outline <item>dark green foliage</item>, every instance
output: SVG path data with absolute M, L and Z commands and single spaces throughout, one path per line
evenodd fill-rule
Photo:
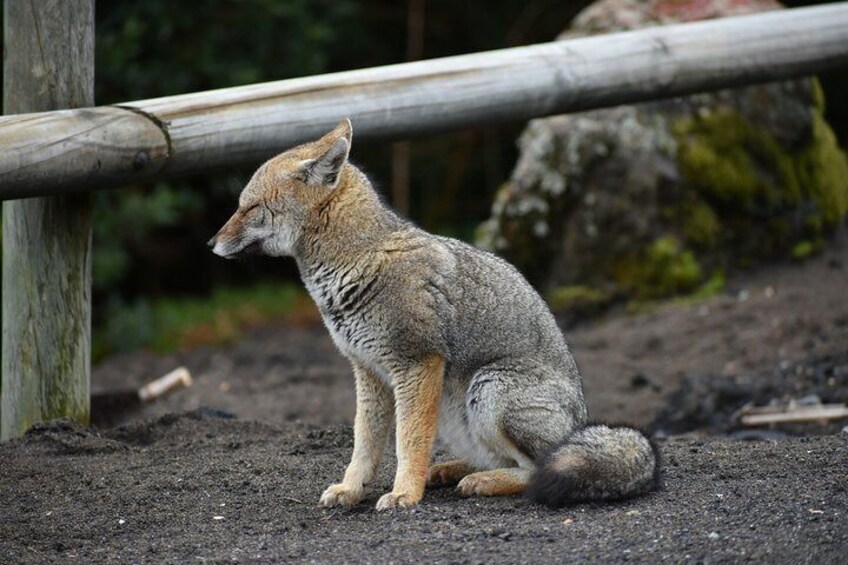
M 308 2 L 304 0 L 209 0 L 198 3 L 117 0 L 98 4 L 96 27 L 97 103 L 106 104 L 327 72 L 332 53 L 355 56 L 357 49 L 349 44 L 365 32 L 359 25 L 357 4 L 349 1 Z M 210 270 L 216 266 L 202 245 L 231 210 L 252 166 L 239 173 L 222 173 L 97 193 L 93 268 L 96 302 L 95 325 L 104 329 L 98 333 L 100 350 L 124 349 L 153 342 L 155 322 L 148 301 L 135 302 L 138 295 L 205 291 L 212 285 Z M 224 275 L 221 281 L 241 279 Z M 249 281 L 252 268 L 241 278 Z
M 407 58 L 407 4 L 401 1 L 212 0 L 190 2 L 112 0 L 97 4 L 96 99 L 99 105 L 401 62 Z M 233 264 L 216 259 L 203 245 L 235 208 L 236 197 L 257 164 L 246 164 L 240 169 L 97 194 L 94 256 L 95 320 L 98 354 L 155 343 L 157 322 L 149 301 L 173 294 L 208 294 L 218 285 L 251 284 L 268 276 L 291 276 L 294 268 L 286 262 L 255 260 Z M 514 129 L 487 131 L 429 138 L 412 145 L 412 215 L 432 230 L 467 236 L 488 210 L 491 194 L 512 163 Z M 461 7 L 449 2 L 427 2 L 424 30 L 424 57 L 436 57 L 546 40 L 554 36 L 585 1 L 564 9 L 546 1 L 529 7 L 514 2 L 471 2 Z M 385 187 L 391 179 L 391 147 L 387 144 L 371 147 L 359 144 L 354 157 Z
M 202 2 L 173 2 L 162 0 L 130 1 L 112 1 L 98 4 L 96 53 L 97 69 L 97 99 L 100 104 L 196 91 L 324 72 L 328 69 L 330 54 L 357 48 L 349 42 L 365 32 L 359 26 L 357 4 L 349 0 L 320 1 L 294 0 L 209 0 Z

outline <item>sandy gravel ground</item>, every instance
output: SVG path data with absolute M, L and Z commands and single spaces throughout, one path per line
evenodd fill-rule
M 234 345 L 163 356 L 144 353 L 112 358 L 94 370 L 94 390 L 131 388 L 183 364 L 196 376 L 194 387 L 114 419 L 116 427 L 84 428 L 59 421 L 41 426 L 20 439 L 0 445 L 0 562 L 169 562 L 222 561 L 515 563 L 568 561 L 844 563 L 848 548 L 848 436 L 841 424 L 765 431 L 752 442 L 704 434 L 733 432 L 726 419 L 737 403 L 779 401 L 813 395 L 825 403 L 845 399 L 848 385 L 848 248 L 843 241 L 822 256 L 801 265 L 780 265 L 731 281 L 729 293 L 695 304 L 667 305 L 636 317 L 620 313 L 566 332 L 583 371 L 593 417 L 661 427 L 675 422 L 686 435 L 660 441 L 665 470 L 663 491 L 619 503 L 579 505 L 552 512 L 520 498 L 462 499 L 449 489 L 429 491 L 418 510 L 387 515 L 372 511 L 378 495 L 390 488 L 394 459 L 389 457 L 368 501 L 350 511 L 321 509 L 315 504 L 324 487 L 340 478 L 352 448 L 353 388 L 349 370 L 320 326 L 273 327 L 256 330 Z M 721 391 L 751 388 L 730 396 Z M 691 415 L 709 404 L 710 413 Z

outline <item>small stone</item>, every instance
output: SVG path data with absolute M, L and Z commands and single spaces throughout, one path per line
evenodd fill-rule
M 716 532 L 711 532 L 708 534 L 708 538 L 712 540 L 716 540 L 720 538 L 719 534 Z

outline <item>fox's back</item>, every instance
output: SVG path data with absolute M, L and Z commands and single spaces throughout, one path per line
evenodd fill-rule
M 455 266 L 452 272 L 445 275 L 446 283 L 439 291 L 444 292 L 444 300 L 452 305 L 453 316 L 446 316 L 443 320 L 445 334 L 449 336 L 450 359 L 462 373 L 469 373 L 492 363 L 509 364 L 543 364 L 566 373 L 576 371 L 566 344 L 551 312 L 541 297 L 512 265 L 494 255 L 454 239 L 438 237 L 437 241 L 455 258 Z
M 545 302 L 513 266 L 492 254 L 451 238 L 436 236 L 415 228 L 403 238 L 410 252 L 394 254 L 383 266 L 378 276 L 386 280 L 388 296 L 380 302 L 395 319 L 403 320 L 395 339 L 403 341 L 412 333 L 415 344 L 428 340 L 426 336 L 437 336 L 437 342 L 425 345 L 441 349 L 448 363 L 448 378 L 469 379 L 477 370 L 493 364 L 510 365 L 518 369 L 522 366 L 543 365 L 561 373 L 563 378 L 578 379 L 576 367 L 556 322 Z

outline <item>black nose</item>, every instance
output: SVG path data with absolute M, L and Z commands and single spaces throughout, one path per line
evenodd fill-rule
M 207 243 L 208 247 L 213 248 L 214 248 L 217 242 L 217 236 L 213 236 Z

